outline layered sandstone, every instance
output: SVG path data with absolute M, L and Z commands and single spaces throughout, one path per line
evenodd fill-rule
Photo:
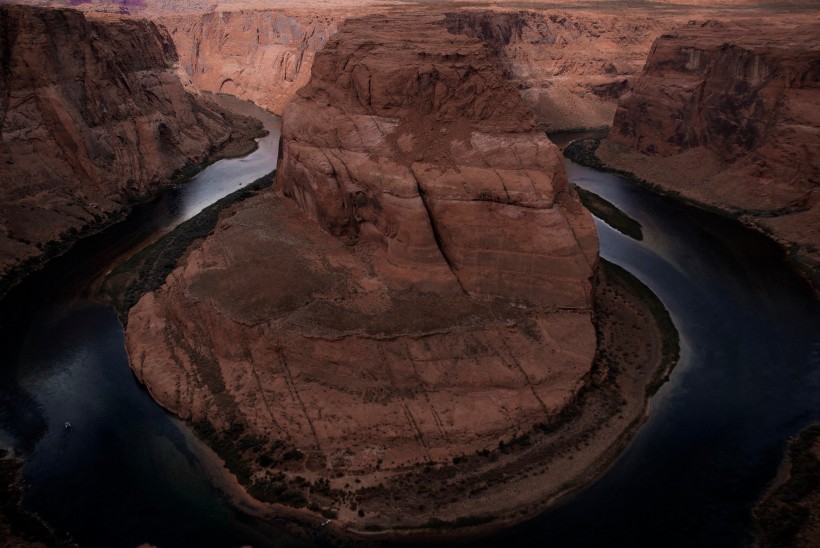
M 342 237 L 374 243 L 387 257 L 380 277 L 395 280 L 396 286 L 452 294 L 463 292 L 521 300 L 541 306 L 584 309 L 590 302 L 589 285 L 578 281 L 586 279 L 597 252 L 597 239 L 586 212 L 575 212 L 558 150 L 535 127 L 535 121 L 504 76 L 491 50 L 477 40 L 448 33 L 430 20 L 418 27 L 418 37 L 400 39 L 398 51 L 392 51 L 397 39 L 388 37 L 398 21 L 405 23 L 405 18 L 366 18 L 349 24 L 331 51 L 317 58 L 310 84 L 288 105 L 283 123 L 283 144 L 279 175 L 280 189 L 328 231 Z M 364 32 L 365 23 L 376 27 Z M 415 272 L 418 280 L 406 278 Z
M 583 127 L 610 126 L 620 93 L 626 90 L 628 78 L 640 71 L 652 41 L 663 31 L 680 22 L 680 17 L 639 12 L 626 19 L 607 10 L 603 12 L 467 11 L 447 13 L 447 26 L 452 32 L 465 34 L 485 41 L 502 61 L 506 78 L 510 78 L 542 128 L 551 131 Z M 278 114 L 297 90 L 307 83 L 315 54 L 335 32 L 340 22 L 352 16 L 360 16 L 375 9 L 367 4 L 345 10 L 338 7 L 307 10 L 294 6 L 275 11 L 228 11 L 227 4 L 214 13 L 162 16 L 156 20 L 167 27 L 177 45 L 183 65 L 195 84 L 205 90 L 228 93 L 249 99 Z
M 541 127 L 548 131 L 606 127 L 611 125 L 619 96 L 627 90 L 629 78 L 640 73 L 653 40 L 662 32 L 681 22 L 681 14 L 659 13 L 649 10 L 631 10 L 626 14 L 603 7 L 600 11 L 460 11 L 447 13 L 447 26 L 451 31 L 476 37 L 487 43 L 501 59 L 507 76 L 517 87 L 525 104 L 534 112 Z
M 336 30 L 340 16 L 322 9 L 317 13 L 303 13 L 287 11 L 238 11 L 162 17 L 156 20 L 168 29 L 178 49 L 182 66 L 200 89 L 233 95 L 249 100 L 277 114 L 281 114 L 284 106 L 297 90 L 308 82 L 314 56 Z
M 405 512 L 381 516 L 355 512 L 355 491 L 383 484 L 401 499 L 395 475 L 498 447 L 541 423 L 551 422 L 587 381 L 595 349 L 591 279 L 597 260 L 597 238 L 592 220 L 567 183 L 558 149 L 540 132 L 488 47 L 474 38 L 448 33 L 439 16 L 371 16 L 347 21 L 316 57 L 311 81 L 286 108 L 276 193 L 266 192 L 227 211 L 211 236 L 196 245 L 159 290 L 145 295 L 128 314 L 127 345 L 135 373 L 160 403 L 188 420 L 246 465 L 251 494 L 298 505 L 308 501 L 344 513 L 345 522 L 397 525 Z M 413 518 L 423 523 L 428 513 L 419 511 Z
M 599 156 L 610 165 L 632 171 L 639 176 L 693 200 L 728 211 L 771 234 L 797 254 L 812 276 L 817 277 L 820 212 L 816 188 L 820 177 L 820 45 L 816 40 L 820 27 L 816 21 L 808 23 L 748 20 L 736 23 L 693 23 L 660 37 L 655 44 L 643 73 L 620 103 L 610 136 L 599 149 Z
M 123 19 L 89 19 L 74 10 L 50 10 L 0 5 L 0 166 L 0 278 L 45 254 L 50 243 L 73 238 L 90 225 L 104 223 L 120 213 L 130 201 L 155 193 L 178 169 L 201 162 L 236 137 L 250 138 L 259 130 L 257 122 L 229 114 L 207 100 L 193 87 L 179 64 L 171 38 L 152 22 Z

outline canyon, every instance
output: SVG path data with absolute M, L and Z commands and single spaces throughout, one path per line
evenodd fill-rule
M 244 153 L 254 146 L 252 138 L 260 135 L 261 127 L 256 121 L 231 114 L 207 99 L 194 87 L 178 63 L 174 45 L 167 33 L 152 22 L 84 15 L 74 10 L 50 10 L 0 5 L 2 73 L 0 77 L 0 197 L 0 276 L 2 293 L 29 270 L 90 229 L 110 223 L 125 211 L 132 202 L 152 196 L 161 188 L 167 187 L 174 175 L 219 155 Z
M 527 107 L 534 112 L 540 128 L 549 131 L 606 127 L 611 123 L 620 94 L 626 90 L 630 78 L 641 70 L 652 42 L 660 33 L 686 21 L 679 12 L 657 14 L 637 9 L 628 20 L 613 10 L 592 11 L 550 11 L 507 9 L 450 11 L 442 9 L 448 30 L 477 38 L 486 43 L 501 60 L 505 76 L 513 82 Z M 241 10 L 228 4 L 211 13 L 160 13 L 152 18 L 169 30 L 180 53 L 181 62 L 194 83 L 203 90 L 228 93 L 250 100 L 279 115 L 289 98 L 308 81 L 315 54 L 337 30 L 339 23 L 348 18 L 375 12 L 385 7 L 366 3 L 356 7 L 329 6 L 320 10 L 295 3 L 284 9 L 273 10 L 251 5 Z
M 487 47 L 476 39 L 448 33 L 437 16 L 370 16 L 346 21 L 315 59 L 311 80 L 285 108 L 276 195 L 267 191 L 224 214 L 213 235 L 195 245 L 162 287 L 144 296 L 128 314 L 127 344 L 134 371 L 160 404 L 223 439 L 239 432 L 268 456 L 260 464 L 256 451 L 239 452 L 250 474 L 250 492 L 266 498 L 289 489 L 317 504 L 331 491 L 343 499 L 354 495 L 353 481 L 370 488 L 404 474 L 493 448 L 555 418 L 574 399 L 588 378 L 597 343 L 592 321 L 592 278 L 597 262 L 597 240 L 592 220 L 568 185 L 558 149 L 542 134 Z M 370 523 L 358 514 L 331 498 L 348 523 Z M 399 517 L 392 513 L 374 521 L 386 526 Z M 421 512 L 412 519 L 421 525 L 429 516 Z M 297 477 L 313 486 L 307 493 Z
M 521 10 L 513 1 L 488 9 L 441 7 L 423 10 L 339 1 L 319 9 L 301 1 L 275 11 L 255 2 L 84 4 L 82 12 L 0 6 L 2 77 L 2 268 L 7 286 L 80 235 L 117 220 L 130 205 L 178 182 L 207 161 L 249 151 L 261 125 L 221 108 L 204 91 L 240 96 L 284 117 L 275 188 L 255 190 L 222 211 L 212 233 L 192 240 L 163 283 L 147 292 L 127 314 L 125 342 L 132 371 L 159 404 L 184 421 L 219 454 L 247 494 L 267 504 L 270 515 L 332 521 L 327 530 L 346 536 L 481 532 L 533 516 L 600 474 L 647 416 L 647 402 L 678 358 L 675 325 L 647 287 L 601 258 L 595 226 L 567 178 L 561 153 L 543 132 L 612 126 L 595 159 L 687 200 L 728 213 L 779 241 L 817 284 L 818 65 L 817 24 L 800 14 L 785 16 L 766 29 L 750 18 L 694 21 L 680 6 L 653 10 L 621 6 Z M 99 9 L 144 14 L 152 20 L 95 13 Z
M 815 38 L 820 31 L 817 21 L 784 21 L 763 26 L 751 20 L 731 22 L 710 21 L 687 25 L 663 35 L 655 42 L 644 70 L 620 102 L 609 136 L 598 148 L 597 155 L 607 165 L 630 172 L 661 189 L 730 214 L 779 241 L 815 285 L 820 281 L 820 250 L 817 243 L 820 230 L 820 209 L 817 188 L 820 177 L 820 71 L 820 47 Z

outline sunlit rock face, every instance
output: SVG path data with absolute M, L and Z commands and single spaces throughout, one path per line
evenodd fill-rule
M 284 106 L 297 90 L 308 82 L 315 54 L 336 31 L 341 15 L 321 10 L 317 13 L 302 13 L 297 10 L 244 11 L 201 13 L 181 15 L 166 15 L 155 19 L 168 29 L 179 51 L 181 64 L 200 89 L 233 95 L 251 101 L 277 114 L 281 114 Z
M 628 88 L 628 80 L 641 71 L 653 40 L 664 31 L 671 28 L 681 15 L 647 10 L 632 12 L 625 18 L 622 13 L 603 9 L 593 11 L 577 10 L 495 10 L 461 10 L 447 13 L 445 23 L 452 32 L 478 38 L 489 46 L 498 56 L 506 77 L 513 82 L 526 106 L 534 112 L 538 125 L 549 132 L 581 128 L 597 128 L 611 125 L 618 99 Z

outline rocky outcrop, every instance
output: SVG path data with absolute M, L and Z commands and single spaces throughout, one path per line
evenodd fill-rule
M 58 242 L 71 239 L 90 226 L 108 222 L 135 199 L 146 197 L 157 191 L 177 170 L 200 162 L 237 137 L 248 140 L 261 130 L 255 121 L 231 115 L 205 99 L 191 84 L 178 64 L 174 46 L 168 35 L 151 22 L 123 19 L 89 19 L 74 10 L 52 10 L 0 5 L 0 166 L 0 277 L 10 284 L 12 271 L 19 273 L 26 261 L 36 261 Z
M 642 13 L 626 20 L 616 14 L 577 12 L 556 14 L 530 11 L 458 11 L 446 15 L 446 26 L 452 31 L 483 40 L 501 60 L 506 77 L 511 79 L 542 129 L 553 131 L 571 128 L 607 126 L 611 124 L 619 95 L 626 89 L 627 79 L 641 70 L 651 43 L 661 32 L 673 26 L 674 17 Z M 196 85 L 205 90 L 228 93 L 249 99 L 279 115 L 295 92 L 307 83 L 315 54 L 335 32 L 340 22 L 352 16 L 361 16 L 373 10 L 372 6 L 363 5 L 353 9 L 329 8 L 307 11 L 291 5 L 284 11 L 219 11 L 207 14 L 162 16 L 156 20 L 167 27 L 177 46 L 184 67 Z
M 728 211 L 771 234 L 794 251 L 813 277 L 817 278 L 819 221 L 817 188 L 820 174 L 820 48 L 815 39 L 820 25 L 744 21 L 740 23 L 693 23 L 660 37 L 654 45 L 643 74 L 621 100 L 609 138 L 599 149 L 599 156 L 610 165 L 631 171 L 643 178 L 696 201 Z
M 599 248 L 592 219 L 568 185 L 557 148 L 542 134 L 501 70 L 492 51 L 476 39 L 447 32 L 440 18 L 414 14 L 349 19 L 316 57 L 311 81 L 286 108 L 276 194 L 268 191 L 226 212 L 212 235 L 195 246 L 159 290 L 146 294 L 128 314 L 127 345 L 134 371 L 160 403 L 195 424 L 201 433 L 239 462 L 253 495 L 265 499 L 339 512 L 345 523 L 399 525 L 407 512 L 381 516 L 355 507 L 359 489 L 390 489 L 393 497 L 403 496 L 398 477 L 499 447 L 539 424 L 551 422 L 576 396 L 588 379 L 596 342 L 592 321 L 592 276 Z M 422 524 L 437 508 L 411 516 Z
M 182 66 L 200 89 L 233 95 L 249 100 L 277 114 L 281 114 L 284 106 L 297 90 L 308 82 L 314 56 L 336 30 L 340 16 L 332 13 L 302 14 L 292 11 L 238 11 L 162 17 L 156 20 L 168 29 L 178 49 Z
M 535 114 L 540 127 L 548 131 L 557 131 L 581 128 L 599 128 L 611 125 L 619 96 L 627 89 L 628 79 L 640 72 L 652 42 L 663 31 L 669 29 L 680 16 L 643 11 L 631 13 L 629 17 L 603 9 L 596 12 L 574 11 L 570 12 L 502 11 L 461 11 L 448 13 L 446 23 L 451 32 L 464 34 L 478 38 L 488 44 L 500 58 L 507 75 L 518 88 L 524 102 Z
M 389 51 L 394 40 L 373 30 L 364 32 L 358 19 L 328 53 L 318 56 L 311 82 L 287 107 L 283 127 L 283 144 L 279 175 L 281 190 L 333 235 L 375 243 L 386 255 L 383 279 L 396 278 L 395 286 L 449 293 L 462 292 L 514 299 L 541 306 L 573 308 L 589 306 L 589 269 L 597 253 L 597 240 L 586 213 L 574 210 L 558 149 L 535 129 L 535 121 L 502 73 L 490 49 L 476 40 L 443 32 L 437 23 L 420 26 L 421 38 L 403 43 L 402 52 Z M 386 24 L 376 16 L 363 21 L 393 29 L 395 19 Z M 404 280 L 411 271 L 420 274 L 420 280 Z M 431 40 L 430 46 L 421 46 L 420 39 Z

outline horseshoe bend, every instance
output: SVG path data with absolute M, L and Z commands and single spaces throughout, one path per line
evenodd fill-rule
M 593 219 L 567 181 L 560 150 L 539 130 L 491 47 L 474 37 L 448 32 L 444 17 L 397 14 L 348 18 L 314 59 L 310 81 L 285 105 L 276 185 L 224 210 L 210 236 L 194 242 L 162 285 L 144 294 L 128 313 L 126 339 L 132 369 L 159 403 L 187 421 L 222 456 L 253 497 L 280 507 L 302 508 L 305 515 L 332 517 L 336 531 L 403 532 L 497 525 L 523 519 L 592 478 L 613 457 L 644 414 L 646 395 L 676 357 L 673 326 L 639 295 L 647 290 L 625 273 L 601 262 Z

